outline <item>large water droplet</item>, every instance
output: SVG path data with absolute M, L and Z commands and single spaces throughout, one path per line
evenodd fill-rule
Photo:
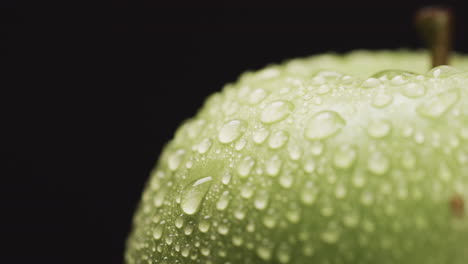
M 259 210 L 263 210 L 266 208 L 268 204 L 269 198 L 268 192 L 264 190 L 261 190 L 257 192 L 257 193 L 254 200 L 254 204 L 255 208 Z
M 245 129 L 245 125 L 243 121 L 239 120 L 233 120 L 224 124 L 222 128 L 220 130 L 218 136 L 218 140 L 222 143 L 228 143 L 232 142 L 237 139 L 243 134 Z
M 388 158 L 382 153 L 380 152 L 373 152 L 369 157 L 367 166 L 369 170 L 370 171 L 375 174 L 381 175 L 386 173 L 388 170 L 390 166 L 390 162 Z
M 370 136 L 374 138 L 382 138 L 388 135 L 391 129 L 391 125 L 389 121 L 385 120 L 373 120 L 375 121 L 371 121 L 368 127 L 367 131 L 369 135 Z
M 347 145 L 343 145 L 336 150 L 334 154 L 334 160 L 333 158 L 334 165 L 338 168 L 346 169 L 352 166 L 356 158 L 356 152 L 352 146 L 345 144 Z
M 280 121 L 287 117 L 292 111 L 294 109 L 294 105 L 290 102 L 289 101 L 279 100 L 280 101 L 275 101 L 271 103 L 267 106 L 265 108 L 262 112 L 260 118 L 261 121 L 268 124 Z
M 228 191 L 224 191 L 220 197 L 216 205 L 217 210 L 219 210 L 221 211 L 226 209 L 229 204 L 230 199 Z
M 183 211 L 187 214 L 192 215 L 196 213 L 199 209 L 202 202 L 211 185 L 212 177 L 208 176 L 197 180 L 190 184 L 184 189 L 181 200 L 181 207 Z
M 416 108 L 417 112 L 421 115 L 425 117 L 431 118 L 435 118 L 439 117 L 449 110 L 457 101 L 459 98 L 459 90 L 454 89 L 441 93 L 425 101 Z
M 308 139 L 313 140 L 318 140 L 326 138 L 331 136 L 335 134 L 341 130 L 346 124 L 344 119 L 337 113 L 333 111 L 323 111 L 314 115 L 309 121 L 305 131 L 305 135 Z
M 181 149 L 178 150 L 170 154 L 167 161 L 168 161 L 168 166 L 171 171 L 175 171 L 180 165 L 183 158 L 184 153 L 185 155 L 185 150 Z
M 289 136 L 287 132 L 280 130 L 281 131 L 277 131 L 270 136 L 268 143 L 270 147 L 270 148 L 275 149 L 281 148 L 288 140 Z
M 281 158 L 280 160 L 279 156 L 276 155 L 269 159 L 270 160 L 265 161 L 265 167 L 267 175 L 272 176 L 277 176 L 280 170 L 282 163 Z
M 237 169 L 239 176 L 243 178 L 248 176 L 250 173 L 252 169 L 255 164 L 255 160 L 252 157 L 248 156 L 242 159 L 238 166 L 238 169 Z
M 269 135 L 269 131 L 265 128 L 261 128 L 253 132 L 252 137 L 253 137 L 253 141 L 257 144 L 260 144 L 264 142 L 268 136 Z

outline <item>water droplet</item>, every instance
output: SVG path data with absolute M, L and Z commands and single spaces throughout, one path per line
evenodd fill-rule
M 340 234 L 337 228 L 333 226 L 329 226 L 326 231 L 325 231 L 321 233 L 321 237 L 324 242 L 329 244 L 333 244 L 337 242 Z
M 390 162 L 386 156 L 383 153 L 379 152 L 373 152 L 369 157 L 367 166 L 369 170 L 370 171 L 375 174 L 380 175 L 385 174 L 388 170 L 390 166 Z
M 197 137 L 200 133 L 206 122 L 207 121 L 201 120 L 195 120 L 197 121 L 192 121 L 192 122 L 188 124 L 188 135 L 190 139 L 193 139 Z
M 255 224 L 251 221 L 247 224 L 246 228 L 247 232 L 252 233 L 255 231 Z
M 362 87 L 367 88 L 372 88 L 376 87 L 381 84 L 380 80 L 376 78 L 372 78 L 372 77 L 366 80 L 362 83 Z
M 436 67 L 427 72 L 426 76 L 437 78 L 443 78 L 448 77 L 455 74 L 461 73 L 462 71 L 454 67 L 445 65 L 441 65 L 441 66 Z
M 398 75 L 394 76 L 391 80 L 391 84 L 394 85 L 399 86 L 397 85 L 402 85 L 406 83 L 407 83 L 408 80 L 401 75 Z
M 209 256 L 210 254 L 210 248 L 206 247 L 202 247 L 200 250 L 200 251 L 203 256 Z
M 188 257 L 190 253 L 190 249 L 187 245 L 187 247 L 184 247 L 181 252 L 181 255 L 184 257 Z
M 279 262 L 285 264 L 290 262 L 291 258 L 290 248 L 288 244 L 283 242 L 279 247 L 277 253 L 277 257 Z
M 243 178 L 247 177 L 250 173 L 252 169 L 255 164 L 255 160 L 252 157 L 248 156 L 246 157 L 244 157 L 240 162 L 237 169 L 239 176 Z
M 220 197 L 216 205 L 217 210 L 219 210 L 221 211 L 226 209 L 229 204 L 230 199 L 228 191 L 224 191 Z
M 254 204 L 255 208 L 259 210 L 263 210 L 267 207 L 269 199 L 269 197 L 268 192 L 264 190 L 259 190 L 261 191 L 258 191 L 254 200 Z
M 371 121 L 368 127 L 367 131 L 369 135 L 370 136 L 374 138 L 382 138 L 388 135 L 391 129 L 391 125 L 389 121 L 385 120 L 373 120 L 375 121 Z
M 402 87 L 402 91 L 403 95 L 404 95 L 411 98 L 419 97 L 425 94 L 425 86 L 419 83 L 409 83 L 403 86 Z
M 182 196 L 181 203 L 181 207 L 184 212 L 189 215 L 193 215 L 198 211 L 203 200 L 211 185 L 212 177 L 208 176 L 197 180 L 190 184 L 184 190 Z
M 457 101 L 459 98 L 459 93 L 457 89 L 453 89 L 448 91 L 441 93 L 425 101 L 416 108 L 417 112 L 421 115 L 425 117 L 431 118 L 435 118 L 439 117 L 449 110 Z
M 290 102 L 289 101 L 279 100 L 280 101 L 275 101 L 271 103 L 267 106 L 265 108 L 262 112 L 260 118 L 260 120 L 264 123 L 268 124 L 280 121 L 287 117 L 292 111 L 294 109 L 294 105 Z
M 310 150 L 312 155 L 317 156 L 321 155 L 323 151 L 324 147 L 324 145 L 319 141 L 315 141 L 311 143 Z
M 451 179 L 452 175 L 451 171 L 447 164 L 444 162 L 442 162 L 439 167 L 439 177 L 444 181 L 449 181 Z
M 185 150 L 181 149 L 178 150 L 172 153 L 168 156 L 168 166 L 171 171 L 175 171 L 180 165 L 184 154 L 185 154 Z
M 369 233 L 373 232 L 375 229 L 375 224 L 369 220 L 365 219 L 362 224 L 363 226 L 364 231 L 368 232 Z
M 153 237 L 155 240 L 159 240 L 162 236 L 163 230 L 163 225 L 157 225 L 154 230 L 153 233 Z
M 307 173 L 311 173 L 315 170 L 316 166 L 315 161 L 311 159 L 309 159 L 304 162 L 304 169 Z
M 377 108 L 382 108 L 387 106 L 392 102 L 393 98 L 392 96 L 384 93 L 380 93 L 376 95 L 375 95 L 372 101 L 372 105 Z
M 180 216 L 176 218 L 175 222 L 175 226 L 180 229 L 182 226 L 183 228 L 184 223 L 184 219 L 182 215 L 180 215 Z
M 277 223 L 277 218 L 274 213 L 269 213 L 265 215 L 262 220 L 263 220 L 263 224 L 268 228 L 271 229 L 275 227 Z
M 282 163 L 281 158 L 280 160 L 279 156 L 276 155 L 269 159 L 270 160 L 265 161 L 265 165 L 266 173 L 270 176 L 277 176 L 280 170 Z
M 232 177 L 232 174 L 228 172 L 225 172 L 222 177 L 222 183 L 225 185 L 229 184 Z
M 211 225 L 209 221 L 207 219 L 203 219 L 199 222 L 198 227 L 199 231 L 203 233 L 209 232 L 207 231 L 209 230 Z
M 301 212 L 299 207 L 294 203 L 292 205 L 291 203 L 286 213 L 286 218 L 289 222 L 294 223 L 298 223 L 300 219 L 300 212 Z
M 421 132 L 416 132 L 414 135 L 414 139 L 416 143 L 420 144 L 424 143 L 425 137 L 423 133 Z
M 317 90 L 316 89 L 317 94 L 322 95 L 328 93 L 330 90 L 330 86 L 326 85 L 327 84 L 323 84 L 319 86 Z
M 260 144 L 264 142 L 268 136 L 269 135 L 269 131 L 265 128 L 261 128 L 253 132 L 252 137 L 253 137 L 253 141 L 257 144 Z
M 266 92 L 262 89 L 255 89 L 250 95 L 248 99 L 248 102 L 253 105 L 257 104 L 261 101 L 266 97 Z
M 220 130 L 218 136 L 218 140 L 222 143 L 226 144 L 232 142 L 237 139 L 243 134 L 245 129 L 245 125 L 243 121 L 237 120 L 233 120 L 224 124 L 222 128 Z
M 337 168 L 346 169 L 352 166 L 356 158 L 356 152 L 353 147 L 347 144 L 343 145 L 336 150 L 334 154 L 334 158 L 333 160 L 334 164 Z
M 283 173 L 279 178 L 279 183 L 282 187 L 286 188 L 290 188 L 292 186 L 293 182 L 294 179 L 292 174 L 290 173 Z
M 192 234 L 193 230 L 193 226 L 190 224 L 189 224 L 185 226 L 184 230 L 184 234 L 188 236 Z
M 201 154 L 203 154 L 207 152 L 210 148 L 212 144 L 212 143 L 211 139 L 207 138 L 203 140 L 198 146 L 198 152 Z
M 364 205 L 368 206 L 372 204 L 374 199 L 373 200 L 373 196 L 372 193 L 368 192 L 364 192 L 361 197 L 361 201 Z
M 315 251 L 315 249 L 311 244 L 307 243 L 306 243 L 302 249 L 302 251 L 304 255 L 309 257 L 314 255 Z
M 299 160 L 302 155 L 302 150 L 296 145 L 289 145 L 288 149 L 289 155 L 289 157 L 293 160 Z M 468 131 L 467 133 L 467 139 L 468 137 Z
M 309 181 L 307 182 L 306 182 L 301 192 L 301 200 L 304 204 L 308 205 L 312 205 L 316 200 L 318 193 L 318 191 L 313 182 Z
M 153 203 L 156 208 L 158 208 L 162 206 L 163 205 L 166 193 L 166 190 L 161 190 L 157 191 L 153 200 Z
M 339 132 L 346 124 L 344 119 L 337 113 L 333 111 L 323 111 L 314 115 L 308 123 L 305 131 L 305 135 L 308 139 L 313 140 L 318 140 L 326 138 L 331 136 Z
M 346 188 L 343 184 L 339 184 L 336 188 L 335 190 L 335 194 L 336 198 L 341 199 L 345 197 L 346 195 Z
M 227 235 L 229 232 L 229 228 L 228 226 L 224 224 L 220 224 L 217 229 L 218 233 L 222 235 Z
M 267 246 L 260 245 L 257 249 L 257 254 L 262 260 L 269 261 L 271 259 L 272 255 L 272 251 L 271 247 L 267 247 Z
M 242 198 L 248 199 L 252 197 L 254 192 L 254 189 L 252 185 L 248 183 L 242 187 L 240 193 Z
M 354 213 L 351 213 L 344 216 L 343 221 L 344 225 L 350 228 L 353 228 L 357 226 L 359 222 L 359 215 L 358 215 Z
M 234 212 L 234 217 L 239 220 L 243 220 L 245 218 L 246 214 L 244 210 L 241 209 L 243 208 L 237 208 Z
M 241 236 L 234 235 L 232 238 L 232 241 L 233 245 L 238 247 L 242 245 L 243 244 L 243 240 Z
M 289 136 L 287 132 L 280 130 L 281 131 L 277 131 L 270 136 L 268 143 L 270 147 L 270 148 L 275 149 L 281 148 L 288 140 Z
M 242 150 L 245 146 L 247 142 L 245 139 L 240 139 L 240 140 L 236 142 L 235 147 L 236 150 L 238 151 Z
M 416 164 L 416 158 L 414 154 L 409 150 L 407 150 L 402 153 L 401 162 L 402 166 L 407 169 L 414 169 Z

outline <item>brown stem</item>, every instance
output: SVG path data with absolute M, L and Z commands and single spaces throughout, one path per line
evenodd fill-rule
M 441 65 L 447 65 L 449 62 L 449 57 L 452 47 L 453 23 L 453 13 L 450 8 L 436 7 L 426 7 L 417 11 L 415 18 L 415 23 L 424 40 L 431 51 L 432 63 L 432 68 Z

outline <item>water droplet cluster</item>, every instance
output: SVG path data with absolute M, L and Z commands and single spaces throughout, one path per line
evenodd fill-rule
M 468 75 L 448 66 L 437 67 L 424 75 L 400 70 L 377 71 L 375 65 L 384 61 L 387 68 L 404 68 L 410 64 L 424 73 L 424 54 L 402 53 L 401 65 L 395 62 L 391 54 L 354 52 L 343 57 L 325 55 L 302 60 L 293 60 L 281 66 L 271 66 L 263 70 L 245 73 L 236 84 L 228 84 L 221 92 L 211 96 L 196 117 L 184 123 L 163 152 L 147 184 L 134 220 L 134 229 L 127 241 L 126 263 L 292 263 L 396 263 L 407 264 L 408 255 L 422 263 L 465 263 L 468 243 L 468 221 L 452 216 L 448 202 L 454 196 L 468 198 L 468 108 L 460 99 L 468 93 Z M 364 65 L 361 72 L 354 72 L 356 61 Z M 333 68 L 342 72 L 321 71 L 320 68 Z M 441 248 L 451 250 L 448 256 Z

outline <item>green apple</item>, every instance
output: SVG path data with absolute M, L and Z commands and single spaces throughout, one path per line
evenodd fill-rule
M 222 91 L 209 97 L 196 116 L 183 124 L 165 148 L 148 182 L 135 217 L 125 256 L 127 263 L 219 263 L 242 264 L 252 263 L 337 264 L 342 263 L 397 264 L 465 264 L 468 260 L 468 222 L 464 200 L 468 198 L 468 100 L 468 56 L 452 55 L 452 66 L 440 66 L 430 70 L 430 56 L 424 52 L 400 51 L 355 51 L 344 55 L 328 54 L 293 60 L 257 71 L 244 73 L 236 83 L 226 85 Z

